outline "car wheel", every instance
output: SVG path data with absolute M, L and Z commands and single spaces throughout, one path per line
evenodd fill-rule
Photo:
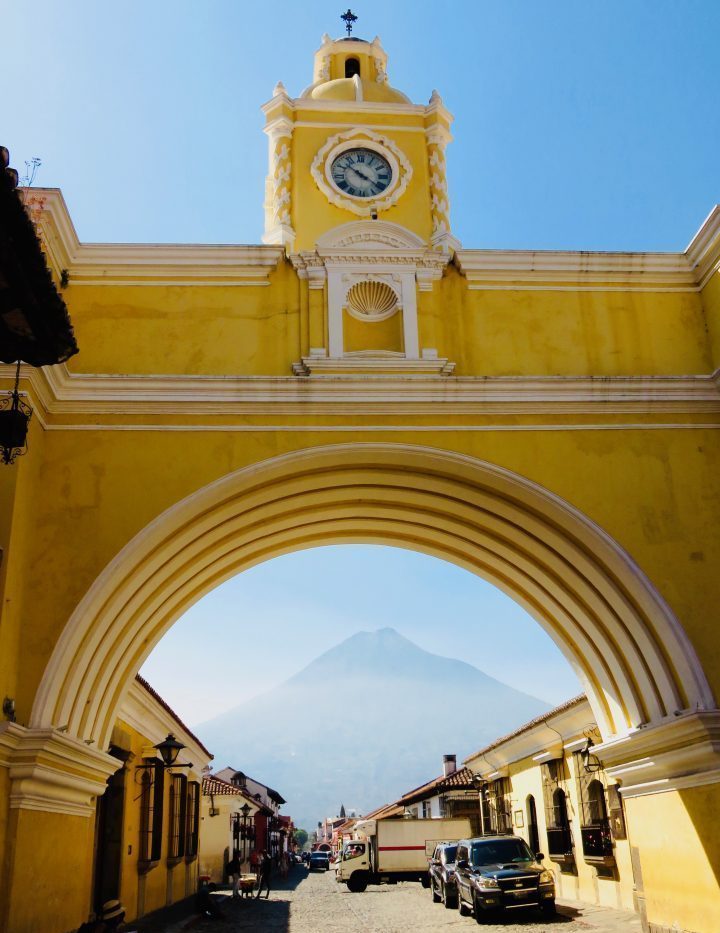
M 545 916 L 552 916 L 556 914 L 556 908 L 555 899 L 543 901 L 541 907 L 541 913 Z
M 433 903 L 439 903 L 441 900 L 441 895 L 437 892 L 435 883 L 431 877 L 430 882 L 430 889 Z
M 429 874 L 425 874 L 421 879 L 421 883 L 423 888 L 427 888 L 431 887 L 431 880 Z
M 352 893 L 361 893 L 365 891 L 368 885 L 367 879 L 362 875 L 358 877 L 356 872 L 356 875 L 351 876 L 346 883 L 349 891 Z
M 457 905 L 457 898 L 450 892 L 448 890 L 447 886 L 443 884 L 442 889 L 442 900 L 443 904 L 446 909 L 454 909 Z
M 485 923 L 486 919 L 486 913 L 483 908 L 479 902 L 477 895 L 474 895 L 473 900 L 473 910 L 475 918 L 477 924 L 481 925 Z
M 458 897 L 458 907 L 460 915 L 465 916 L 469 915 L 470 909 L 463 900 L 461 894 Z

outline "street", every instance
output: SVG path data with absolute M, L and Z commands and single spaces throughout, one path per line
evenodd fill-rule
M 233 901 L 226 893 L 217 896 L 224 914 L 223 919 L 199 921 L 176 929 L 199 931 L 223 930 L 240 931 L 248 930 L 278 933 L 381 933 L 430 933 L 441 930 L 472 930 L 476 925 L 473 916 L 461 917 L 457 910 L 446 910 L 442 904 L 433 904 L 429 891 L 416 882 L 372 887 L 362 894 L 350 894 L 344 885 L 336 884 L 334 871 L 307 874 L 304 867 L 296 866 L 286 882 L 275 881 L 269 899 Z M 629 915 L 594 908 L 580 909 L 563 905 L 553 920 L 542 919 L 535 911 L 514 914 L 504 922 L 483 924 L 483 928 L 494 933 L 544 933 L 551 931 L 570 933 L 634 933 L 640 930 L 640 920 Z M 176 933 L 174 928 L 166 933 Z

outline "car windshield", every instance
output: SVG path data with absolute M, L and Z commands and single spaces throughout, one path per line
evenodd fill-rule
M 524 840 L 509 838 L 505 839 L 490 840 L 473 843 L 471 849 L 471 863 L 476 866 L 514 862 L 529 861 L 534 859 L 533 855 Z
M 457 845 L 451 846 L 445 846 L 443 852 L 444 850 L 444 857 L 446 862 L 451 863 L 456 861 Z
M 321 852 L 317 852 L 319 853 L 312 853 L 310 857 L 312 858 L 310 859 L 324 859 L 329 858 L 329 853 Z

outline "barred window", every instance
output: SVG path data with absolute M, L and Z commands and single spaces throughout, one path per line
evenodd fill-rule
M 171 779 L 170 794 L 169 836 L 168 859 L 180 859 L 185 853 L 186 833 L 187 795 L 187 779 L 185 775 L 173 774 Z
M 164 768 L 161 761 L 149 760 L 141 773 L 140 835 L 139 870 L 146 870 L 161 858 L 164 785 Z
M 200 786 L 198 782 L 193 781 L 188 783 L 187 790 L 187 812 L 185 853 L 187 858 L 192 858 L 197 857 L 198 847 L 199 812 L 200 792 Z

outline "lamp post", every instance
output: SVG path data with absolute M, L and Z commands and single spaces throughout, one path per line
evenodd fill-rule
M 240 808 L 241 814 L 241 826 L 242 854 L 241 862 L 245 861 L 249 854 L 249 842 L 254 839 L 254 828 L 251 824 L 250 813 L 251 807 L 246 803 Z

